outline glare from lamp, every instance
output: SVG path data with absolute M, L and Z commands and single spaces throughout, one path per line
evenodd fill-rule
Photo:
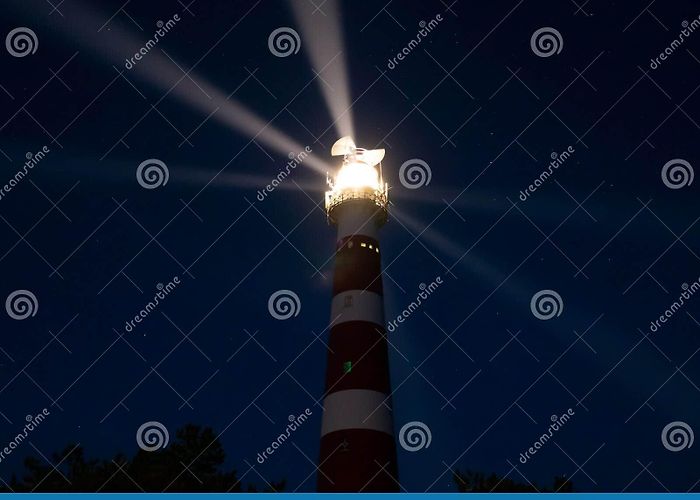
M 336 177 L 335 184 L 336 190 L 368 188 L 374 190 L 380 189 L 378 174 L 377 169 L 362 162 L 349 162 L 342 166 Z

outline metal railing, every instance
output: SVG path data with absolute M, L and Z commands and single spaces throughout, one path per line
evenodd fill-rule
M 346 202 L 354 200 L 368 200 L 374 203 L 381 211 L 382 224 L 386 222 L 388 215 L 388 185 L 385 183 L 381 189 L 363 188 L 347 188 L 340 190 L 333 190 L 325 192 L 325 207 L 329 223 L 336 223 L 335 219 L 332 214 L 335 208 Z
M 327 212 L 329 212 L 338 205 L 350 200 L 366 199 L 371 201 L 381 208 L 386 210 L 388 202 L 388 186 L 385 184 L 382 189 L 361 188 L 353 189 L 344 189 L 337 191 L 334 190 L 325 192 L 325 207 Z

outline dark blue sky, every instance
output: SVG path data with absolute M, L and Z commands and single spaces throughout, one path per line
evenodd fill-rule
M 668 189 L 660 175 L 666 162 L 682 158 L 698 170 L 700 34 L 694 33 L 654 71 L 649 65 L 700 12 L 695 2 L 614 2 L 591 0 L 469 3 L 462 1 L 376 3 L 342 2 L 342 21 L 357 145 L 388 149 L 383 166 L 395 210 L 381 233 L 387 318 L 395 317 L 416 297 L 419 285 L 443 276 L 444 284 L 389 338 L 395 429 L 416 420 L 432 429 L 431 447 L 412 453 L 398 448 L 400 481 L 408 491 L 455 491 L 449 468 L 492 472 L 545 486 L 556 475 L 569 475 L 579 491 L 699 491 L 698 445 L 674 453 L 665 448 L 660 435 L 667 424 L 679 421 L 700 432 L 700 297 L 691 298 L 660 330 L 647 336 L 650 326 L 700 274 L 698 181 L 680 189 Z M 261 203 L 255 195 L 288 161 L 287 154 L 246 136 L 219 118 L 228 108 L 193 106 L 175 92 L 162 97 L 177 80 L 189 69 L 260 117 L 326 162 L 337 134 L 305 52 L 304 37 L 286 2 L 239 3 L 195 0 L 187 12 L 178 0 L 90 5 L 67 0 L 55 10 L 44 0 L 22 0 L 3 5 L 2 34 L 27 26 L 38 36 L 38 51 L 23 58 L 0 53 L 0 161 L 3 185 L 21 168 L 25 155 L 47 146 L 51 152 L 0 201 L 2 301 L 15 290 L 30 290 L 38 300 L 38 314 L 20 322 L 0 313 L 0 446 L 23 428 L 25 415 L 48 408 L 51 414 L 30 440 L 45 455 L 78 441 L 90 456 L 134 455 L 136 429 L 146 421 L 161 421 L 171 432 L 189 422 L 213 427 L 227 451 L 227 463 L 251 482 L 287 478 L 289 490 L 313 491 L 320 432 L 325 353 L 335 235 L 323 212 L 324 175 L 302 165 Z M 124 61 L 151 37 L 157 23 L 177 13 L 181 20 L 138 65 L 140 72 L 124 70 Z M 266 308 L 270 295 L 281 288 L 294 291 L 302 302 L 299 316 L 283 321 L 273 319 Z M 314 415 L 264 466 L 254 459 L 305 407 Z M 294 27 L 301 35 L 300 53 L 279 59 L 268 50 L 268 35 L 278 27 Z M 135 180 L 139 163 L 157 157 L 169 167 L 169 183 L 150 191 Z M 182 282 L 134 332 L 124 334 L 124 325 L 176 274 Z M 556 290 L 563 302 L 562 314 L 545 322 L 534 317 L 529 302 L 539 290 Z M 550 416 L 574 410 L 572 420 L 524 466 L 517 459 L 549 428 Z M 429 164 L 432 182 L 414 191 L 399 182 L 400 165 L 415 157 Z M 529 39 L 541 27 L 554 27 L 564 40 L 560 54 L 538 58 Z M 547 166 L 552 152 L 576 151 L 525 203 L 517 197 Z M 394 70 L 386 64 L 437 13 L 444 19 Z M 0 465 L 5 482 L 35 450 L 26 442 Z M 157 57 L 169 62 L 170 74 L 154 63 Z

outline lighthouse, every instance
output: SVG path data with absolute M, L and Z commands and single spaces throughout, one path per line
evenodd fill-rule
M 325 192 L 325 206 L 329 223 L 337 228 L 337 234 L 325 390 L 324 394 L 318 479 L 318 490 L 324 492 L 390 492 L 399 490 L 393 424 L 381 271 L 381 246 L 379 240 L 379 230 L 387 222 L 388 186 L 383 180 L 381 162 L 386 151 L 357 148 L 350 137 L 343 137 L 334 144 L 330 154 L 343 157 L 342 165 L 333 178 L 328 178 L 329 191 Z

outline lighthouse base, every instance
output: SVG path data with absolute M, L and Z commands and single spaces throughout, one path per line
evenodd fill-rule
M 321 441 L 321 457 L 328 457 L 320 465 L 318 475 L 318 492 L 399 492 L 399 486 L 396 462 L 395 442 L 393 436 L 383 432 L 363 429 L 349 429 L 326 434 Z

